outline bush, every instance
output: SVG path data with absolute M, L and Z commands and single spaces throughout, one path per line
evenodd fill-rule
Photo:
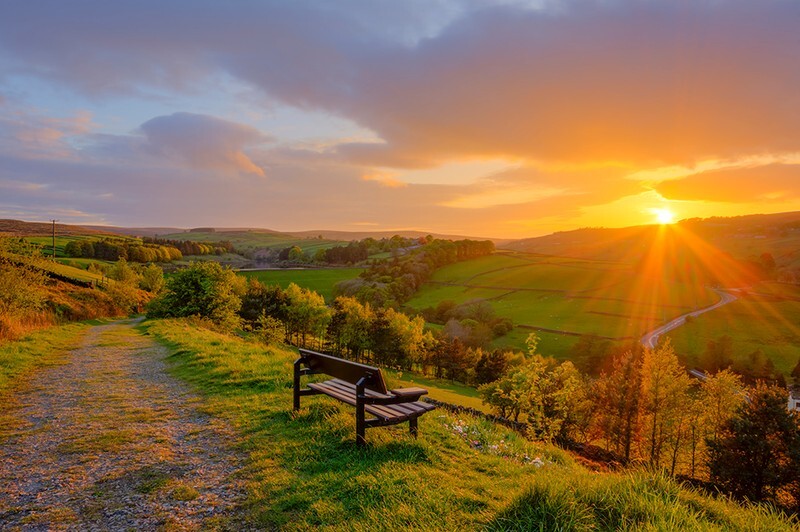
M 224 268 L 216 262 L 192 262 L 189 267 L 175 273 L 167 282 L 166 291 L 149 305 L 147 317 L 181 317 L 196 316 L 209 319 L 221 330 L 231 331 L 240 325 L 240 319 L 238 315 L 242 302 L 240 297 L 245 291 L 245 279 L 237 276 L 230 268 Z

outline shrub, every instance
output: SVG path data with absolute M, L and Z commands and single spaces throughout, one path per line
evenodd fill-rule
M 224 268 L 216 262 L 192 262 L 189 267 L 177 272 L 168 280 L 165 292 L 151 303 L 148 309 L 148 317 L 180 317 L 197 316 L 211 320 L 222 330 L 230 331 L 239 326 L 240 320 L 238 313 L 242 303 L 240 296 L 245 292 L 245 279 L 237 276 L 230 268 Z

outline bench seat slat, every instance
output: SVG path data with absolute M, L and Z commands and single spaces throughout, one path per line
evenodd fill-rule
M 434 409 L 434 406 L 423 402 L 412 402 L 410 403 L 402 403 L 390 405 L 365 405 L 365 410 L 371 414 L 386 420 L 396 420 L 401 421 L 413 417 L 417 417 L 429 411 Z M 355 387 L 337 379 L 333 379 L 319 383 L 310 383 L 308 387 L 335 398 L 341 401 L 354 406 L 356 405 Z M 373 392 L 369 396 L 386 396 Z

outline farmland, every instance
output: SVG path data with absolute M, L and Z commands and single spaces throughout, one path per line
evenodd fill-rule
M 278 285 L 285 288 L 292 283 L 316 292 L 323 296 L 327 302 L 331 302 L 333 298 L 333 289 L 335 284 L 341 281 L 357 277 L 362 270 L 361 268 L 336 268 L 332 269 L 286 269 L 251 271 L 242 271 L 238 273 L 248 278 L 253 278 L 267 285 Z
M 657 273 L 648 275 L 639 274 L 631 266 L 624 263 L 575 259 L 523 253 L 505 252 L 448 266 L 436 272 L 431 281 L 424 286 L 408 304 L 417 311 L 433 306 L 444 300 L 452 300 L 459 303 L 477 299 L 490 301 L 498 316 L 510 318 L 516 326 L 512 333 L 496 341 L 496 345 L 522 348 L 526 336 L 533 329 L 548 329 L 542 333 L 542 351 L 560 358 L 568 356 L 569 349 L 579 334 L 593 334 L 618 340 L 635 340 L 652 327 L 691 310 L 713 304 L 718 298 L 713 292 L 698 284 L 677 282 Z
M 318 249 L 326 249 L 346 242 L 341 241 L 316 238 L 303 238 L 277 232 L 253 230 L 231 231 L 216 231 L 202 232 L 196 231 L 159 235 L 159 238 L 177 240 L 189 240 L 204 243 L 213 243 L 223 241 L 230 241 L 236 250 L 242 253 L 251 253 L 257 250 L 266 248 L 279 249 L 298 245 L 307 255 L 313 255 Z
M 750 295 L 699 317 L 667 334 L 678 352 L 685 356 L 689 364 L 695 365 L 710 341 L 718 341 L 724 334 L 732 339 L 734 362 L 745 363 L 749 354 L 761 350 L 775 365 L 776 369 L 786 375 L 790 372 L 800 357 L 800 300 L 790 300 L 754 295 Z M 765 283 L 767 290 L 769 285 Z

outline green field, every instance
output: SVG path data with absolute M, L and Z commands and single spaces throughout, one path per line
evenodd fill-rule
M 789 374 L 800 358 L 800 301 L 777 301 L 761 297 L 751 297 L 738 300 L 706 314 L 697 317 L 691 322 L 668 333 L 677 352 L 686 357 L 688 364 L 695 364 L 699 357 L 704 352 L 709 341 L 715 341 L 725 334 L 733 339 L 734 361 L 745 361 L 749 354 L 759 349 L 774 363 L 777 370 Z
M 249 231 L 226 231 L 204 232 L 187 232 L 159 235 L 159 238 L 178 240 L 186 240 L 211 243 L 223 241 L 230 241 L 238 252 L 251 252 L 258 249 L 271 248 L 280 249 L 293 246 L 298 246 L 308 255 L 313 255 L 319 249 L 325 249 L 347 243 L 342 241 L 313 238 L 302 238 L 273 232 L 253 230 Z
M 498 316 L 510 318 L 518 327 L 508 335 L 495 341 L 495 346 L 523 349 L 525 337 L 536 327 L 575 334 L 559 334 L 544 331 L 540 332 L 542 352 L 561 358 L 567 357 L 579 334 L 594 334 L 619 340 L 636 340 L 647 331 L 686 312 L 713 304 L 719 299 L 714 292 L 698 285 L 679 283 L 663 277 L 645 277 L 638 274 L 629 266 L 619 263 L 586 260 L 519 253 L 497 253 L 491 256 L 457 263 L 438 270 L 407 305 L 417 310 L 435 306 L 442 300 L 452 300 L 459 304 L 475 299 L 490 301 Z
M 336 283 L 357 277 L 363 270 L 359 268 L 332 268 L 330 269 L 287 269 L 252 271 L 241 271 L 237 273 L 248 278 L 254 278 L 267 285 L 278 285 L 285 288 L 294 283 L 301 287 L 317 292 L 324 297 L 329 304 L 333 298 L 333 289 Z

